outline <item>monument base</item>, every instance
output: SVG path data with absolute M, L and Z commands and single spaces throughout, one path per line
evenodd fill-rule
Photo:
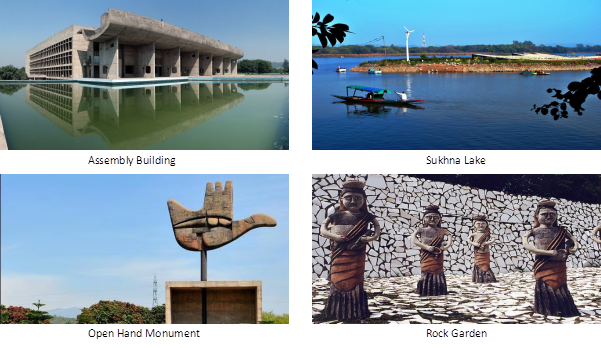
M 202 302 L 201 298 L 202 288 L 207 290 L 207 322 L 211 324 L 230 323 L 259 323 L 262 319 L 262 281 L 169 281 L 165 283 L 166 307 L 166 324 L 202 324 Z

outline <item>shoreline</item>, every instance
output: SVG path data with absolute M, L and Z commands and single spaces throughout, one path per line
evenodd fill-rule
M 340 58 L 340 56 L 347 57 L 402 57 L 406 58 L 406 54 L 388 54 L 386 55 L 382 53 L 371 53 L 367 54 L 313 54 L 313 58 Z M 447 56 L 456 56 L 454 57 L 463 56 L 470 56 L 474 54 L 492 54 L 489 52 L 457 52 L 453 53 L 439 52 L 430 52 L 426 53 L 418 53 L 411 54 L 410 52 L 410 57 L 419 57 L 424 54 L 428 56 L 434 55 Z M 591 52 L 591 54 L 599 54 L 599 52 Z M 594 56 L 584 56 L 587 57 L 596 57 Z
M 421 64 L 410 66 L 403 64 L 390 65 L 386 66 L 371 65 L 357 66 L 347 70 L 351 71 L 367 73 L 371 66 L 374 70 L 382 70 L 382 73 L 473 73 L 494 73 L 498 72 L 513 73 L 519 73 L 525 70 L 550 72 L 555 71 L 587 71 L 601 66 L 600 63 L 595 62 L 588 65 L 579 65 L 567 63 L 560 65 L 555 65 L 544 63 L 499 64 Z

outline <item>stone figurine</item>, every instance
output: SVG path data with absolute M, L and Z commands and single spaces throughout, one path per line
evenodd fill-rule
M 489 246 L 495 242 L 495 237 L 491 235 L 488 223 L 485 216 L 474 216 L 474 232 L 468 238 L 468 243 L 474 247 L 474 265 L 472 277 L 472 282 L 477 283 L 488 283 L 497 282 L 494 274 L 490 268 L 490 250 Z
M 568 255 L 576 252 L 578 248 L 578 243 L 565 227 L 559 225 L 557 220 L 558 216 L 554 201 L 539 201 L 535 212 L 533 229 L 525 233 L 522 238 L 522 242 L 525 248 L 536 255 L 533 270 L 534 276 L 536 280 L 534 308 L 536 313 L 547 315 L 566 317 L 578 316 L 580 314 L 567 287 L 567 275 L 566 262 Z M 534 247 L 530 244 L 528 240 L 530 236 L 534 237 Z
M 601 225 L 599 225 L 594 228 L 592 232 L 592 236 L 591 236 L 593 240 L 594 241 L 599 244 L 601 244 Z
M 452 235 L 445 229 L 441 228 L 441 215 L 437 206 L 427 206 L 424 212 L 424 226 L 416 230 L 411 237 L 414 244 L 421 248 L 420 254 L 421 268 L 421 278 L 418 282 L 417 287 L 417 292 L 422 296 L 429 296 L 446 295 L 447 291 L 446 280 L 443 267 L 444 257 L 444 251 L 448 249 L 452 244 Z M 447 236 L 447 243 L 443 244 L 444 237 Z
M 379 238 L 381 228 L 374 215 L 368 212 L 366 202 L 366 195 L 364 191 L 364 183 L 357 181 L 346 181 L 339 195 L 340 205 L 336 211 L 325 219 L 321 225 L 320 230 L 321 237 L 330 238 L 331 260 L 331 266 L 329 276 L 331 284 L 329 296 L 322 314 L 326 318 L 335 318 L 340 320 L 355 319 L 361 319 L 369 317 L 367 295 L 364 289 L 364 276 L 366 252 L 366 244 Z M 373 225 L 373 231 L 368 228 L 370 223 Z

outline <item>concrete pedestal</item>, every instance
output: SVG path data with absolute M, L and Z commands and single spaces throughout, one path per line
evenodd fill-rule
M 262 281 L 191 281 L 187 282 L 170 281 L 165 283 L 166 305 L 166 324 L 193 324 L 202 322 L 202 312 L 201 289 L 207 289 L 207 320 L 209 324 L 230 323 L 259 323 L 262 319 Z

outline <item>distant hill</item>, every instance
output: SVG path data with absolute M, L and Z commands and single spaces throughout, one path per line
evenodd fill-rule
M 68 308 L 64 309 L 60 308 L 53 310 L 48 311 L 49 314 L 54 316 L 61 317 L 72 318 L 76 318 L 80 313 L 81 315 L 81 310 L 80 308 L 72 307 L 73 308 Z
M 283 62 L 271 62 L 272 68 L 278 69 L 276 68 L 282 68 L 283 64 Z

